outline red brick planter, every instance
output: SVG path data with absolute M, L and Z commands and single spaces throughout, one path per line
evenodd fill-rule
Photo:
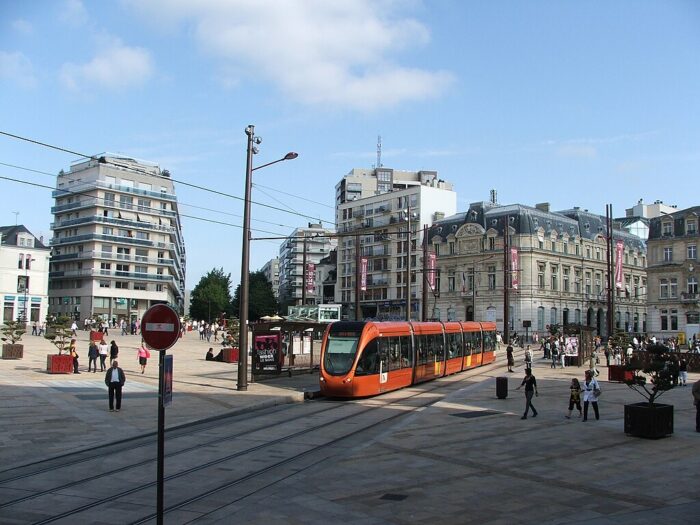
M 73 373 L 73 358 L 69 355 L 48 354 L 47 357 L 47 372 L 51 374 L 68 374 Z
M 23 344 L 2 344 L 2 359 L 23 359 Z
M 239 349 L 234 347 L 235 348 L 223 348 L 223 361 L 229 363 L 237 363 L 239 360 Z
M 626 370 L 626 367 L 622 365 L 610 365 L 608 368 L 608 381 L 624 382 L 627 380 L 632 380 L 634 376 L 634 371 L 630 370 Z

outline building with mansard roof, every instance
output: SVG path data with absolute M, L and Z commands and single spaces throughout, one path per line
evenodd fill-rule
M 649 234 L 647 245 L 649 253 L 647 271 L 649 286 L 648 302 L 649 320 L 649 333 L 663 339 L 672 337 L 687 340 L 700 333 L 700 297 L 699 288 L 700 268 L 698 268 L 698 246 L 700 242 L 699 227 L 700 205 L 655 217 L 649 221 Z
M 477 202 L 470 205 L 468 211 L 447 217 L 435 223 L 429 230 L 429 246 L 436 254 L 437 280 L 430 298 L 434 318 L 442 320 L 483 320 L 496 322 L 501 331 L 504 327 L 504 284 L 508 284 L 509 308 L 507 319 L 510 332 L 545 332 L 550 325 L 586 324 L 602 335 L 607 334 L 607 229 L 605 217 L 577 208 L 553 213 L 546 203 L 532 207 L 520 204 L 502 205 L 492 202 Z M 623 281 L 614 294 L 614 328 L 643 333 L 647 328 L 646 295 L 646 247 L 642 239 L 614 225 L 612 233 L 613 241 L 623 241 Z M 515 260 L 506 260 L 504 235 L 507 230 L 509 237 L 509 247 L 516 250 Z

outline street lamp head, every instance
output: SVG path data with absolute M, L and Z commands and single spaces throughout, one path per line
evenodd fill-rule
M 284 156 L 284 160 L 292 160 L 297 158 L 298 157 L 298 153 L 294 152 L 289 152 Z
M 259 149 L 258 148 L 254 146 L 252 149 L 252 153 L 254 154 L 258 154 L 259 153 Z
M 256 136 L 253 138 L 253 142 L 258 145 L 262 143 L 262 137 L 258 136 Z
M 245 128 L 245 132 L 248 136 L 252 136 L 254 133 L 254 127 L 253 125 L 249 125 Z

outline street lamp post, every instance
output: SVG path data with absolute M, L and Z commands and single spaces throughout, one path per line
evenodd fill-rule
M 242 239 L 240 299 L 239 304 L 239 358 L 237 380 L 237 391 L 246 391 L 248 386 L 248 325 L 249 291 L 250 227 L 250 216 L 252 181 L 252 172 L 282 161 L 298 158 L 298 153 L 290 152 L 280 159 L 253 168 L 252 163 L 254 154 L 258 152 L 257 146 L 262 142 L 262 138 L 255 135 L 255 129 L 253 125 L 249 125 L 244 129 L 247 136 L 247 150 L 244 207 L 243 228 Z

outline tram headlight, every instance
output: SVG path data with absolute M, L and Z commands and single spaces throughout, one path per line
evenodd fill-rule
M 325 382 L 325 378 L 321 376 L 320 379 L 319 377 L 320 382 Z

